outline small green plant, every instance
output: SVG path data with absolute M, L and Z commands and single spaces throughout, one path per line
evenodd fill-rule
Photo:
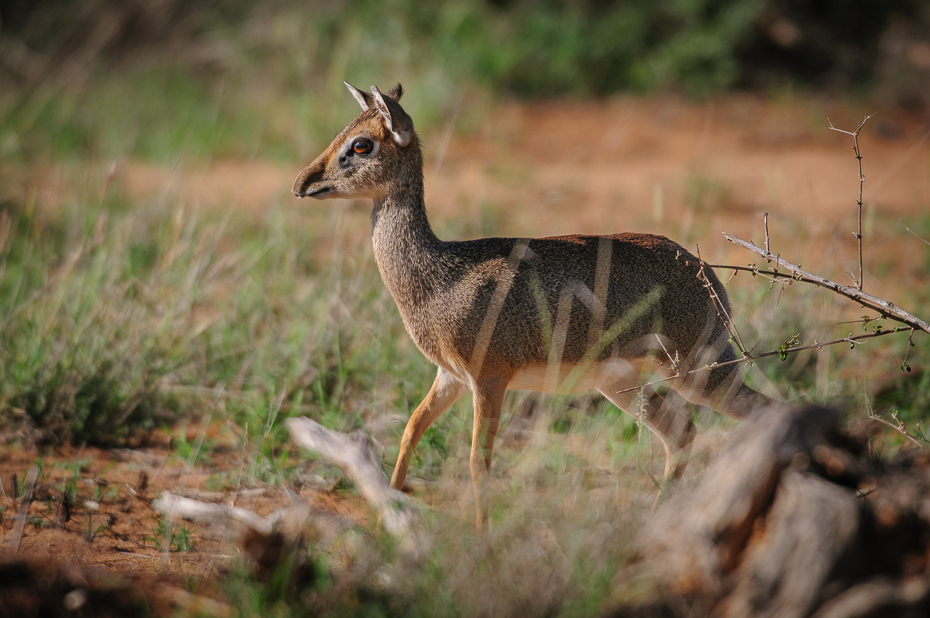
M 84 532 L 84 539 L 87 543 L 94 541 L 96 537 L 102 533 L 107 532 L 112 533 L 110 525 L 110 517 L 107 515 L 102 516 L 105 523 L 96 523 L 98 520 L 95 510 L 85 505 L 84 512 L 86 519 L 86 526 Z
M 185 462 L 189 466 L 204 464 L 210 462 L 210 454 L 216 443 L 216 440 L 206 437 L 204 429 L 194 440 L 187 440 L 187 424 L 183 423 L 175 431 L 175 436 L 171 443 L 177 453 Z
M 31 525 L 38 528 L 48 527 L 53 525 L 51 521 L 38 515 L 28 514 L 26 520 L 27 524 Z
M 79 484 L 82 472 L 93 461 L 89 458 L 85 458 L 68 462 L 55 462 L 53 467 L 65 469 L 70 472 L 70 476 L 62 483 L 58 483 L 58 487 L 62 495 L 62 499 L 71 504 L 76 504 L 78 498 Z
M 156 520 L 155 526 L 152 529 L 152 536 L 143 537 L 146 542 L 151 542 L 157 549 L 161 550 L 165 548 L 172 552 L 179 552 L 186 553 L 193 550 L 193 544 L 189 530 L 184 523 L 177 525 L 160 516 Z

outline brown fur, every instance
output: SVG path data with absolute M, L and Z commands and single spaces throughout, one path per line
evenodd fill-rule
M 666 475 L 673 472 L 672 454 L 689 444 L 695 432 L 689 419 L 657 395 L 635 407 L 632 394 L 617 392 L 638 383 L 640 366 L 652 367 L 658 359 L 668 373 L 674 359 L 683 370 L 735 358 L 726 330 L 698 273 L 697 260 L 679 245 L 662 236 L 629 233 L 606 236 L 566 236 L 534 239 L 490 238 L 460 242 L 438 240 L 428 223 L 424 202 L 422 153 L 411 119 L 399 105 L 400 87 L 388 95 L 363 93 L 348 86 L 364 110 L 296 180 L 292 191 L 299 197 L 371 197 L 373 248 L 382 277 L 398 306 L 406 328 L 419 348 L 439 369 L 434 385 L 411 417 L 403 437 L 391 485 L 402 487 L 413 450 L 427 427 L 470 387 L 476 395 L 471 467 L 478 498 L 478 524 L 486 515 L 485 483 L 505 392 L 510 386 L 555 391 L 595 388 L 646 424 L 662 439 L 668 453 Z M 677 390 L 689 399 L 737 418 L 768 399 L 744 385 L 734 364 L 675 381 Z M 377 145 L 369 156 L 345 155 L 359 137 Z M 729 312 L 726 292 L 716 276 L 707 270 L 709 283 Z

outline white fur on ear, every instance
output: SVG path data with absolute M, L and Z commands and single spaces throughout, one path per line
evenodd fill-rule
M 392 118 L 390 110 L 384 99 L 382 94 L 374 84 L 371 88 L 371 90 L 375 104 L 384 119 L 386 127 L 391 133 L 395 141 L 399 146 L 404 147 L 410 143 L 412 136 L 409 131 L 401 130 L 395 130 L 395 123 Z
M 349 84 L 348 82 L 344 81 L 344 83 L 352 95 L 359 103 L 363 111 L 367 111 L 370 107 L 370 103 L 371 95 L 369 95 Z

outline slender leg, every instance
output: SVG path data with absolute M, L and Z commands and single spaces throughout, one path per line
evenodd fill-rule
M 637 385 L 637 379 L 631 376 L 630 378 L 618 378 L 598 388 L 605 397 L 624 411 L 638 419 L 660 439 L 666 452 L 665 479 L 678 478 L 682 474 L 687 463 L 691 443 L 696 433 L 696 428 L 689 418 L 676 406 L 657 393 L 644 400 L 641 407 L 635 401 L 635 392 L 618 392 Z
M 475 490 L 477 511 L 476 522 L 479 528 L 486 524 L 488 513 L 488 482 L 494 442 L 499 425 L 503 400 L 509 380 L 497 378 L 480 380 L 476 385 L 474 391 L 474 413 L 473 436 L 470 460 L 470 469 Z
M 706 371 L 689 375 L 675 382 L 674 388 L 680 394 L 693 403 L 707 407 L 735 419 L 740 419 L 755 410 L 775 403 L 772 399 L 744 384 L 742 374 L 738 365 L 726 365 Z M 710 365 L 715 361 L 720 364 L 737 358 L 731 346 L 727 346 L 715 359 L 713 348 L 708 348 L 695 366 Z
M 427 395 L 411 416 L 406 427 L 401 441 L 399 455 L 392 475 L 391 486 L 397 489 L 401 489 L 405 480 L 414 449 L 425 432 L 434 421 L 454 403 L 458 400 L 467 389 L 466 385 L 461 382 L 450 373 L 440 367 L 433 384 Z

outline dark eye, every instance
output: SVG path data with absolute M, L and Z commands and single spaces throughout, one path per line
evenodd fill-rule
M 372 141 L 366 138 L 358 138 L 352 145 L 352 150 L 355 154 L 364 155 L 369 154 L 373 149 L 373 145 Z

